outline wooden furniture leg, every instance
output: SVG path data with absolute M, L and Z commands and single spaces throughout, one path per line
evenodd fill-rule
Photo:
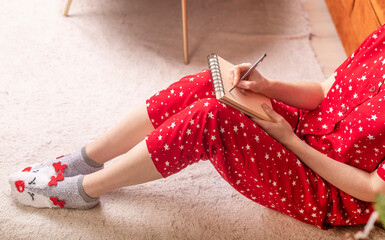
M 187 25 L 187 16 L 186 1 L 188 0 L 181 0 L 182 6 L 182 20 L 183 32 L 183 36 L 184 54 L 184 63 L 187 64 L 188 64 L 189 61 L 188 56 L 188 42 Z
M 188 0 L 181 0 L 182 6 L 182 18 L 183 36 L 184 55 L 184 63 L 187 64 L 188 64 L 189 61 L 188 56 L 188 43 L 187 24 L 187 8 L 186 1 Z M 64 14 L 64 16 L 68 16 L 68 14 L 72 1 L 73 0 L 68 0 L 67 3 Z
M 69 10 L 72 2 L 72 0 L 68 0 L 67 3 L 64 14 L 64 16 L 66 16 L 67 18 Z

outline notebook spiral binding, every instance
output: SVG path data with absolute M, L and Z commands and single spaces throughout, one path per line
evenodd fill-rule
M 218 57 L 216 54 L 212 53 L 207 56 L 208 64 L 211 75 L 213 81 L 213 85 L 216 97 L 218 99 L 222 98 L 224 95 L 224 88 L 221 75 L 220 68 L 218 61 Z

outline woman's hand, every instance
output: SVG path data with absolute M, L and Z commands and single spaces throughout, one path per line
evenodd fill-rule
M 242 63 L 244 64 L 237 65 L 233 67 L 234 68 L 230 70 L 230 74 L 233 78 L 233 86 L 237 86 L 241 91 L 245 93 L 247 90 L 258 93 L 262 93 L 265 88 L 267 88 L 268 84 L 268 80 L 261 75 L 256 69 L 253 69 L 247 77 L 241 81 L 240 80 L 240 79 L 248 70 L 251 66 L 251 64 L 249 63 Z
M 280 115 L 267 105 L 262 103 L 262 107 L 267 114 L 273 121 L 273 122 L 255 118 L 251 119 L 258 124 L 262 129 L 272 137 L 285 146 L 293 140 L 296 136 L 292 128 L 288 122 Z

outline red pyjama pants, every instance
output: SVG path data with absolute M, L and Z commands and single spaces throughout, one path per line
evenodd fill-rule
M 198 74 L 187 76 L 169 86 L 168 88 L 159 92 L 146 101 L 148 113 L 155 130 L 146 137 L 146 143 L 152 159 L 157 169 L 164 178 L 180 171 L 189 165 L 202 160 L 209 160 L 224 179 L 239 192 L 248 198 L 260 204 L 288 215 L 302 221 L 322 227 L 328 204 L 327 192 L 328 192 L 327 184 L 322 184 L 323 180 L 305 165 L 300 162 L 296 156 L 267 134 L 255 123 L 239 111 L 216 100 L 213 90 L 209 70 L 204 70 Z M 285 118 L 295 130 L 299 117 L 299 110 L 276 101 L 272 100 L 273 109 Z

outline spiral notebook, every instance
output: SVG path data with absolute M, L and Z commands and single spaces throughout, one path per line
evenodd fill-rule
M 261 104 L 265 103 L 271 107 L 271 99 L 263 95 L 252 92 L 248 92 L 247 95 L 240 92 L 237 88 L 228 93 L 232 86 L 232 79 L 230 75 L 230 70 L 234 65 L 230 63 L 216 54 L 213 53 L 207 56 L 209 68 L 213 82 L 213 86 L 215 93 L 216 97 L 219 101 L 231 106 L 239 110 L 250 117 L 264 119 L 262 120 L 272 121 L 262 108 Z

